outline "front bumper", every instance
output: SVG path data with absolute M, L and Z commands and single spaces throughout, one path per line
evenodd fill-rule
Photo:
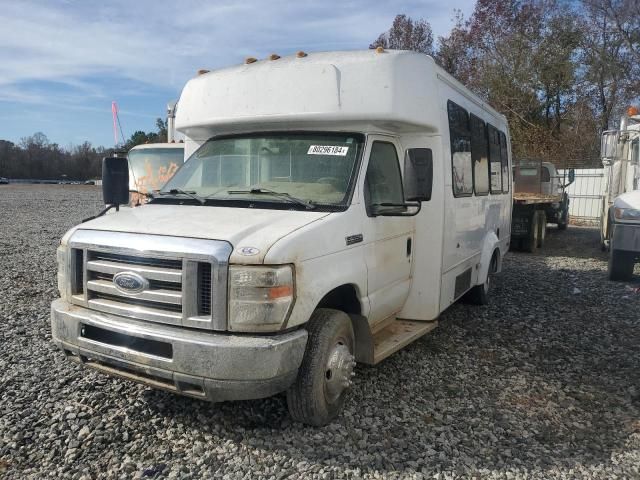
M 615 250 L 619 250 L 640 253 L 640 225 L 627 224 L 623 223 L 613 223 L 612 241 L 611 245 Z
M 287 389 L 295 379 L 304 354 L 307 338 L 306 329 L 269 336 L 232 335 L 150 323 L 99 312 L 76 306 L 59 299 L 52 303 L 51 312 L 52 333 L 55 344 L 61 348 L 70 359 L 106 373 L 184 395 L 215 401 L 250 399 L 266 397 Z

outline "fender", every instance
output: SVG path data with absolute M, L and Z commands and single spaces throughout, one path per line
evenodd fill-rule
M 494 231 L 490 231 L 485 237 L 482 250 L 480 262 L 480 271 L 479 269 L 477 284 L 480 285 L 486 281 L 490 264 L 493 254 L 496 249 L 499 251 L 499 240 Z M 502 263 L 500 253 L 498 259 L 497 271 L 500 272 Z

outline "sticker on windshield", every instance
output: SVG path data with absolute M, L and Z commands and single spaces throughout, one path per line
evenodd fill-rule
M 318 145 L 311 145 L 307 153 L 309 155 L 325 155 L 342 156 L 346 156 L 350 147 L 342 146 Z

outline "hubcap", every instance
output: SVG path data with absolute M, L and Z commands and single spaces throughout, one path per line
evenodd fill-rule
M 343 391 L 351 386 L 352 382 L 352 378 L 355 374 L 354 369 L 356 362 L 348 347 L 342 343 L 337 343 L 329 354 L 325 370 L 325 390 L 329 401 L 334 402 L 339 398 Z

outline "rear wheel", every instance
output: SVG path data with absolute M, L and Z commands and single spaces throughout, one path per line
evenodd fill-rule
M 322 426 L 329 423 L 338 416 L 342 408 L 354 374 L 355 361 L 354 352 L 354 335 L 350 318 L 344 312 L 331 309 L 316 309 L 306 327 L 309 333 L 306 349 L 297 379 L 287 392 L 287 401 L 289 412 L 294 420 L 314 426 Z
M 467 294 L 467 298 L 469 302 L 478 305 L 487 305 L 489 302 L 489 298 L 491 286 L 491 275 L 497 271 L 498 253 L 493 254 L 485 282 L 483 284 L 474 286 Z
M 635 258 L 635 254 L 631 252 L 616 250 L 612 248 L 609 255 L 608 274 L 610 280 L 617 281 L 631 280 L 633 273 Z
M 522 239 L 521 243 L 523 252 L 524 251 L 532 253 L 537 247 L 539 242 L 538 238 L 540 233 L 539 224 L 539 216 L 537 211 L 534 211 L 531 216 L 529 228 L 529 232 L 527 237 Z
M 546 235 L 546 231 L 547 219 L 545 211 L 541 210 L 536 212 L 538 216 L 538 235 L 536 248 L 543 248 Z

